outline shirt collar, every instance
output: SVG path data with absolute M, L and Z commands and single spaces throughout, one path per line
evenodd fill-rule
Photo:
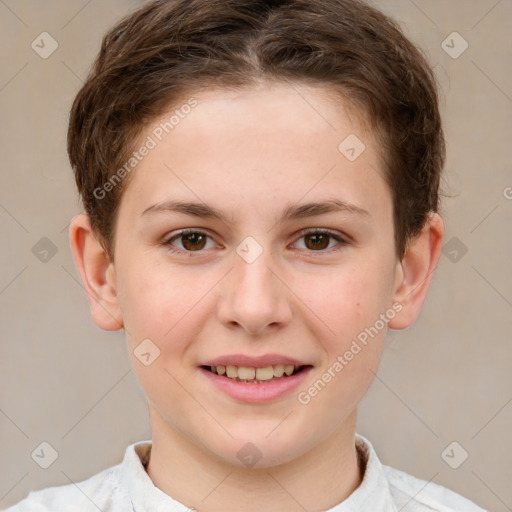
M 325 512 L 397 512 L 396 505 L 391 495 L 387 479 L 382 465 L 370 441 L 364 437 L 356 433 L 355 438 L 356 446 L 365 466 L 365 470 L 363 480 L 359 487 L 345 500 L 341 503 Z
M 123 491 L 128 495 L 131 500 L 133 512 L 190 512 L 190 509 L 181 503 L 175 500 L 155 486 L 146 471 L 145 467 L 149 460 L 152 444 L 150 440 L 135 443 L 127 447 L 123 461 L 121 465 L 121 475 L 123 487 Z
M 121 467 L 123 490 L 131 499 L 133 512 L 189 512 L 190 508 L 175 500 L 156 487 L 145 470 L 150 455 L 152 444 L 150 440 L 135 443 L 127 447 Z M 363 480 L 361 484 L 346 500 L 325 512 L 397 512 L 396 506 L 393 501 L 382 465 L 371 443 L 364 437 L 356 433 L 355 436 L 356 446 L 362 458 L 365 469 Z

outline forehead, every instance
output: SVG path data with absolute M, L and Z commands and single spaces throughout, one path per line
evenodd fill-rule
M 373 136 L 366 110 L 361 104 L 347 98 L 346 94 L 327 85 L 272 82 L 238 88 L 224 88 L 218 87 L 191 92 L 178 100 L 151 125 L 156 127 L 169 120 L 173 113 L 178 114 L 180 110 L 184 110 L 193 97 L 199 107 L 180 115 L 179 123 L 181 131 L 176 124 L 174 130 L 183 132 L 183 126 L 194 123 L 194 131 L 221 128 L 226 132 L 231 128 L 235 134 L 238 127 L 249 128 L 248 121 L 254 119 L 262 122 L 250 126 L 253 136 L 271 135 L 270 139 L 280 142 L 287 133 L 307 136 L 323 131 L 338 132 L 339 136 L 343 130 L 349 128 L 355 130 L 363 137 L 368 138 Z M 273 136 L 276 133 L 280 136 L 277 140 Z M 300 123 L 293 123 L 299 119 Z M 286 132 L 281 131 L 284 126 Z
M 150 136 L 156 145 L 138 166 L 127 192 L 146 209 L 153 204 L 170 199 L 186 200 L 209 196 L 214 200 L 222 199 L 246 209 L 266 201 L 296 202 L 302 197 L 309 200 L 326 193 L 340 192 L 341 199 L 354 203 L 372 203 L 372 196 L 385 193 L 380 149 L 375 137 L 354 106 L 345 102 L 330 90 L 314 86 L 273 84 L 249 90 L 210 89 L 185 97 L 147 127 L 140 139 L 140 144 Z M 196 103 L 194 108 L 179 108 L 190 103 L 192 97 Z

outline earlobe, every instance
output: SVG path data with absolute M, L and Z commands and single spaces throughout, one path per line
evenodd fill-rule
M 411 240 L 402 261 L 397 264 L 397 269 L 393 301 L 400 304 L 403 309 L 387 324 L 390 329 L 404 329 L 410 326 L 416 321 L 424 301 L 440 256 L 444 238 L 444 227 L 442 219 L 439 214 L 431 212 L 423 229 L 415 238 Z
M 92 318 L 96 325 L 102 329 L 112 331 L 118 330 L 124 327 L 117 294 L 115 269 L 102 246 L 96 238 L 91 226 L 89 218 L 86 214 L 80 214 L 72 220 L 69 231 L 70 243 L 75 263 L 80 275 L 89 301 Z

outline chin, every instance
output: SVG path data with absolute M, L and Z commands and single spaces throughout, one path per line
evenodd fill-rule
M 271 439 L 264 434 L 258 433 L 258 435 L 251 436 L 249 431 L 243 438 L 238 437 L 234 437 L 224 451 L 220 452 L 218 443 L 210 449 L 211 452 L 226 463 L 239 468 L 252 469 L 262 469 L 274 467 L 288 463 L 302 455 L 297 450 L 299 446 L 297 442 L 288 436 L 289 442 L 283 443 L 281 439 Z

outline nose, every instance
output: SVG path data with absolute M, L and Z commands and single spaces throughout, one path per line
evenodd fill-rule
M 292 295 L 283 278 L 276 269 L 268 250 L 264 250 L 254 261 L 248 262 L 237 254 L 234 255 L 234 267 L 223 282 L 221 293 L 221 299 L 218 306 L 218 315 L 221 322 L 230 328 L 237 326 L 252 335 L 261 335 L 280 328 L 289 323 L 291 318 L 291 310 L 290 299 Z

